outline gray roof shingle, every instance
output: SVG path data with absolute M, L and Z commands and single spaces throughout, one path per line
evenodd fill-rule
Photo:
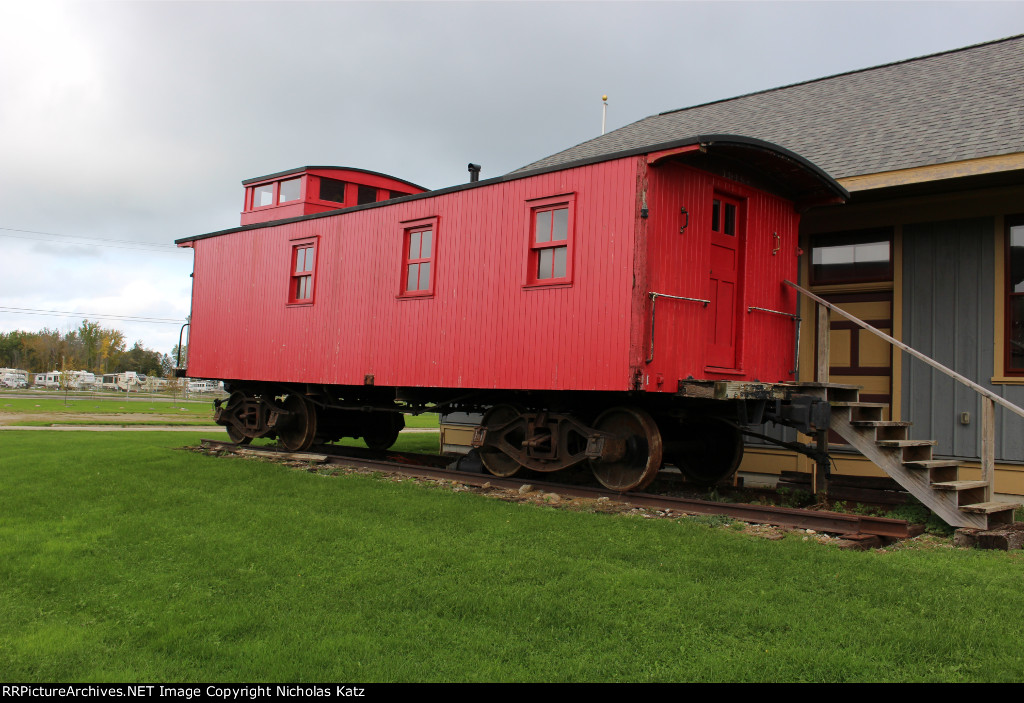
M 551 166 L 701 134 L 736 134 L 770 141 L 804 156 L 836 178 L 875 173 L 1024 151 L 1024 34 L 987 43 L 805 82 L 655 115 L 646 118 L 522 167 L 517 172 Z

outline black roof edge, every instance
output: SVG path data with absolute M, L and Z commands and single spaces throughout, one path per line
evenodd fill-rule
M 339 166 L 310 165 L 298 167 L 267 175 L 243 180 L 242 183 L 245 186 L 267 180 L 270 180 L 314 169 L 331 170 L 344 170 L 382 177 L 397 181 L 422 190 L 429 190 L 421 186 L 406 180 L 387 174 L 370 170 L 353 167 Z
M 339 215 L 442 195 L 588 165 L 696 144 L 734 144 L 769 151 L 796 163 L 819 178 L 826 187 L 845 200 L 850 198 L 849 192 L 822 169 L 798 154 L 778 145 L 759 139 L 737 135 L 715 134 L 711 135 L 699 135 L 595 156 L 526 171 L 515 172 L 476 182 L 471 182 L 388 200 L 291 218 L 251 224 L 175 240 L 175 245 L 222 235 Z
M 964 47 L 955 48 L 915 57 L 847 71 L 770 88 L 684 107 L 663 111 L 649 117 L 654 117 L 667 115 L 717 104 L 730 102 L 757 95 L 765 94 L 842 77 L 928 59 L 944 55 L 967 51 L 986 46 L 1024 38 L 1024 34 L 1018 34 L 1002 38 L 981 42 Z

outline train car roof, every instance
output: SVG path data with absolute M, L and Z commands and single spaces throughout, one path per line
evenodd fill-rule
M 802 208 L 828 203 L 845 202 L 851 197 L 844 188 L 823 170 L 799 154 L 764 140 L 736 135 L 716 134 L 694 136 L 595 156 L 524 171 L 519 171 L 488 179 L 362 205 L 296 217 L 251 224 L 174 240 L 177 245 L 227 234 L 334 216 L 462 191 L 632 156 L 651 155 L 654 163 L 664 158 L 671 158 L 708 170 L 720 172 L 729 177 L 740 177 L 752 180 L 756 186 L 792 199 Z M 250 183 L 315 167 L 299 168 L 242 182 Z

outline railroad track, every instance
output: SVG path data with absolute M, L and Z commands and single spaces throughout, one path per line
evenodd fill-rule
M 857 538 L 905 539 L 920 533 L 905 521 L 879 517 L 751 504 L 727 503 L 635 492 L 618 493 L 610 490 L 551 482 L 541 479 L 500 478 L 490 474 L 450 470 L 451 458 L 401 452 L 376 452 L 355 447 L 319 447 L 318 451 L 292 452 L 276 447 L 251 447 L 227 442 L 203 439 L 200 444 L 207 449 L 241 455 L 383 471 L 410 476 L 452 481 L 476 487 L 488 486 L 517 490 L 527 484 L 542 486 L 546 491 L 564 496 L 592 499 L 605 498 L 632 506 L 687 513 L 724 515 L 746 522 L 805 529 Z

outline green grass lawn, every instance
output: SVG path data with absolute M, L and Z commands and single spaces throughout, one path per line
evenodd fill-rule
M 53 420 L 18 420 L 10 424 L 21 426 L 49 426 L 54 424 L 69 425 L 164 425 L 171 424 L 194 425 L 208 425 L 213 423 L 213 399 L 168 401 L 148 399 L 102 398 L 69 396 L 68 401 L 62 395 L 53 397 L 40 398 L 0 396 L 0 421 L 5 413 L 54 415 Z M 438 428 L 440 417 L 432 412 L 416 416 L 406 415 L 406 426 L 412 428 Z M 154 421 L 134 419 L 91 419 L 92 415 L 154 414 L 162 416 Z
M 1024 633 L 1021 554 L 942 549 L 858 553 L 842 551 L 792 536 L 772 542 L 690 520 L 657 520 L 556 510 L 362 475 L 327 477 L 254 460 L 211 457 L 172 449 L 209 433 L 50 433 L 14 431 L 0 437 L 0 681 L 951 681 L 1022 680 L 1024 665 L 1015 648 Z
M 127 401 L 123 398 L 77 398 L 71 395 L 66 403 L 63 396 L 48 398 L 28 398 L 0 397 L 0 412 L 21 413 L 60 413 L 69 415 L 119 413 L 154 413 L 165 414 L 185 411 L 212 415 L 212 400 L 194 400 L 170 402 L 163 400 L 149 402 L 134 399 Z

